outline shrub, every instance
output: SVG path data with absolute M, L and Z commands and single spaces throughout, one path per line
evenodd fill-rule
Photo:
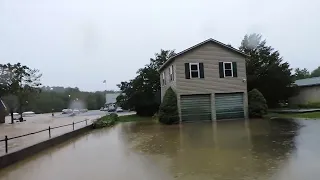
M 266 100 L 261 92 L 256 89 L 252 89 L 248 94 L 249 112 L 249 116 L 252 117 L 261 117 L 267 113 L 267 110 L 268 108 Z
M 118 114 L 114 113 L 112 113 L 108 116 L 110 116 L 110 118 L 117 122 L 119 121 L 119 117 Z
M 109 115 L 107 115 L 100 118 L 95 121 L 92 126 L 94 128 L 100 128 L 112 126 L 118 122 L 119 120 L 119 118 L 117 114 L 116 113 L 112 113 Z
M 159 119 L 159 115 L 160 114 L 156 113 L 152 116 L 152 120 L 158 120 Z
M 159 104 L 151 102 L 151 103 L 142 104 L 138 105 L 135 108 L 135 112 L 136 110 L 137 115 L 142 116 L 150 116 L 150 117 L 154 115 L 159 109 Z
M 164 124 L 174 124 L 179 122 L 179 118 L 177 102 L 177 98 L 176 94 L 171 87 L 166 91 L 166 92 L 163 98 L 163 100 L 160 106 L 159 111 L 159 115 L 158 113 L 159 118 L 159 122 L 163 123 Z

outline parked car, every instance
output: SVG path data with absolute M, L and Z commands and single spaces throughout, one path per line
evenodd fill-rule
M 123 109 L 120 107 L 119 106 L 116 110 L 116 112 L 123 112 Z
M 26 117 L 35 115 L 35 113 L 31 111 L 26 111 L 28 112 L 24 112 L 23 111 L 22 116 Z
M 71 109 L 63 109 L 62 112 L 62 114 L 70 114 L 74 111 Z
M 78 114 L 81 112 L 77 109 L 75 109 L 74 108 L 73 113 Z
M 108 112 L 116 112 L 116 109 L 114 108 L 110 108 L 109 107 Z
M 81 113 L 88 112 L 88 109 L 80 109 L 80 111 Z
M 108 108 L 104 107 L 102 107 L 101 106 L 100 111 L 108 111 Z

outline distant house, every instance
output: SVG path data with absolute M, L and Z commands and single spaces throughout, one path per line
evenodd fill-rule
M 159 68 L 161 87 L 161 101 L 166 91 L 170 87 L 176 92 L 177 96 L 178 109 L 181 122 L 188 121 L 222 120 L 229 119 L 243 119 L 248 117 L 248 106 L 247 93 L 246 70 L 245 61 L 247 55 L 234 48 L 213 39 L 208 39 L 185 50 L 175 55 L 165 62 L 163 66 Z
M 289 98 L 289 104 L 294 105 L 301 105 L 311 103 L 320 102 L 320 77 L 313 77 L 315 78 L 311 78 L 303 79 L 295 81 L 295 83 L 299 88 L 299 92 L 296 96 Z

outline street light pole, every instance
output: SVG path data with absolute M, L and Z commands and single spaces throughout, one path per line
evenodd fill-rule
M 71 95 L 69 93 L 68 98 L 69 96 L 68 100 L 68 104 L 69 103 L 67 108 L 69 109 L 71 101 Z
M 106 80 L 104 80 L 103 83 L 104 83 L 106 87 L 104 88 L 106 88 L 105 91 L 105 102 L 104 106 L 106 109 L 107 99 L 107 87 Z
M 51 105 L 52 117 L 54 117 L 54 113 L 53 104 L 53 93 L 52 95 L 53 91 L 53 89 L 51 86 L 50 91 L 51 89 Z

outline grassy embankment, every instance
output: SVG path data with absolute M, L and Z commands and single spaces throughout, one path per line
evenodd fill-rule
M 145 117 L 139 116 L 135 114 L 133 115 L 131 115 L 119 116 L 119 122 L 131 122 L 142 121 L 146 120 L 146 121 L 150 120 L 148 121 L 152 120 L 152 117 Z
M 93 128 L 98 128 L 109 127 L 115 125 L 116 123 L 123 122 L 134 122 L 148 120 L 152 120 L 152 117 L 142 117 L 137 115 L 133 115 L 119 116 L 115 113 L 112 113 L 112 114 L 104 116 L 96 120 L 93 124 Z
M 296 118 L 313 119 L 319 119 L 320 121 L 320 112 L 308 112 L 306 113 L 271 113 L 266 115 L 265 117 L 268 118 L 274 118 L 272 117 L 281 118 Z

